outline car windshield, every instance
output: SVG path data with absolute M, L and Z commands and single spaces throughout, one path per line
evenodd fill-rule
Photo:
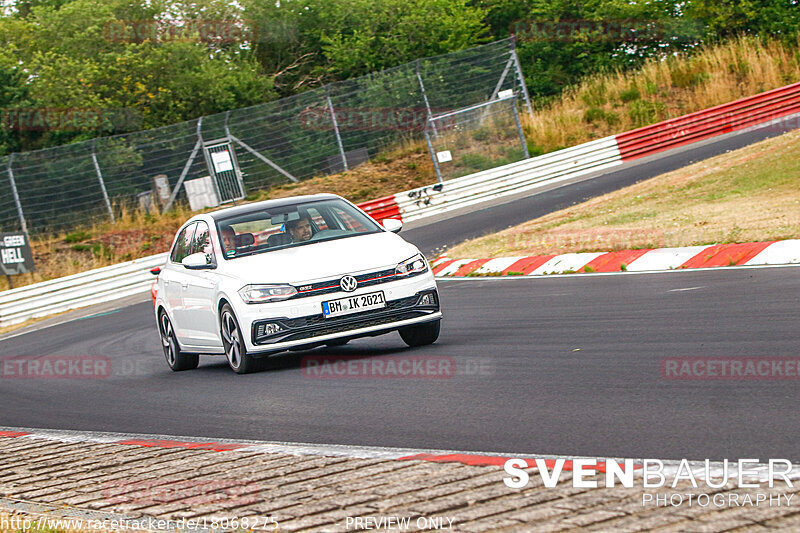
M 270 251 L 382 231 L 375 221 L 345 201 L 337 199 L 331 199 L 251 211 L 220 218 L 216 220 L 224 258 L 229 259 Z

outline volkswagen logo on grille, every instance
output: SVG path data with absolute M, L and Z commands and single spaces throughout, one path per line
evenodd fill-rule
M 340 286 L 343 291 L 348 292 L 353 292 L 357 287 L 358 283 L 355 277 L 348 275 L 345 276 L 340 279 Z

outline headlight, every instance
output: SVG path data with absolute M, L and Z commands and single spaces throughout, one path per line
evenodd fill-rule
M 425 259 L 420 253 L 411 258 L 398 264 L 395 270 L 395 276 L 407 276 L 424 272 L 426 271 L 428 267 Z
M 239 290 L 239 294 L 247 304 L 275 302 L 285 300 L 297 294 L 297 290 L 292 285 L 278 284 L 265 284 L 261 285 L 248 285 Z

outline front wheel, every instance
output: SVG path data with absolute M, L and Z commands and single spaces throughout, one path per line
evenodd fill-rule
M 247 354 L 246 347 L 243 340 L 241 329 L 229 304 L 224 304 L 222 308 L 220 317 L 221 323 L 221 334 L 226 355 L 229 365 L 234 372 L 241 374 L 249 373 L 255 370 L 256 361 L 251 355 Z
M 412 347 L 428 345 L 434 343 L 438 338 L 440 331 L 440 320 L 435 321 L 429 322 L 423 324 L 404 327 L 399 330 L 400 335 L 403 340 L 408 346 Z
M 199 354 L 187 354 L 182 352 L 178 343 L 170 320 L 166 312 L 162 310 L 159 316 L 159 328 L 164 354 L 169 367 L 174 371 L 183 371 L 197 368 L 199 361 Z

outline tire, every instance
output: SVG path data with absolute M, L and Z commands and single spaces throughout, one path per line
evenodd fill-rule
M 159 330 L 163 349 L 167 363 L 171 370 L 176 371 L 181 371 L 195 369 L 199 363 L 199 354 L 189 354 L 182 352 L 175 336 L 173 327 L 166 311 L 161 310 L 159 317 Z
M 221 335 L 226 356 L 228 363 L 232 370 L 238 374 L 246 374 L 254 371 L 256 366 L 256 362 L 255 358 L 247 353 L 240 327 L 236 318 L 230 305 L 226 303 L 221 309 L 220 318 Z
M 438 338 L 440 331 L 440 324 L 441 320 L 434 321 L 418 325 L 409 326 L 399 329 L 400 336 L 408 346 L 413 347 L 428 345 L 434 343 Z

